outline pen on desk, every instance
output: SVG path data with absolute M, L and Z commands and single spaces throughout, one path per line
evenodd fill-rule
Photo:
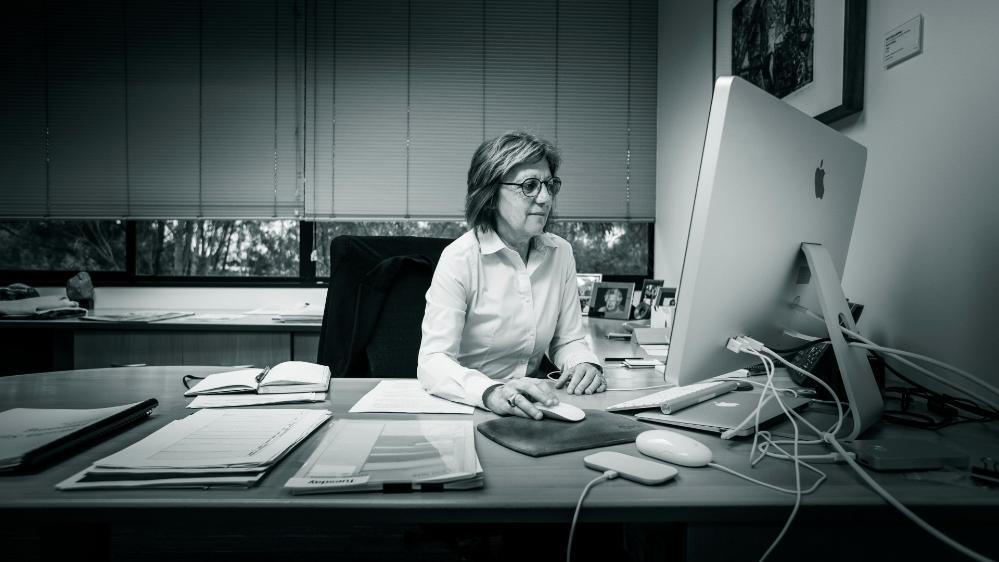
M 606 362 L 623 362 L 627 360 L 640 360 L 643 358 L 635 357 L 605 357 L 604 360 Z
M 259 384 L 266 376 L 271 368 L 272 367 L 268 366 L 262 370 L 255 378 L 256 382 Z

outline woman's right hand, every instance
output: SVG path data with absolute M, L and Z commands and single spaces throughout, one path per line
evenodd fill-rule
M 527 378 L 520 378 L 508 381 L 488 395 L 485 405 L 493 412 L 502 415 L 514 415 L 539 420 L 544 416 L 533 404 L 540 402 L 548 406 L 558 405 L 558 400 L 550 382 L 541 379 Z

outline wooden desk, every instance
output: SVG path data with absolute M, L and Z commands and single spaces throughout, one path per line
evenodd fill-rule
M 132 322 L 98 322 L 81 320 L 77 318 L 46 320 L 0 320 L 0 355 L 12 358 L 0 365 L 0 375 L 72 369 L 86 369 L 135 364 L 155 365 L 268 365 L 289 360 L 316 361 L 320 334 L 320 323 L 287 323 L 275 321 L 266 315 L 241 315 L 231 312 L 208 316 L 200 315 L 148 323 Z M 127 310 L 98 309 L 96 314 L 114 314 Z
M 147 323 L 99 322 L 81 320 L 77 318 L 48 320 L 0 320 L 0 357 L 7 359 L 0 363 L 0 376 L 60 370 L 101 368 L 123 365 L 270 365 L 289 360 L 317 361 L 321 324 L 315 323 L 280 323 L 265 315 L 242 315 L 236 318 L 206 318 L 195 316 Z M 621 321 L 584 318 L 584 325 L 589 330 L 592 347 L 599 357 L 642 354 L 638 346 L 607 340 L 605 336 L 608 332 L 621 330 Z M 99 310 L 98 314 L 128 312 L 124 310 Z
M 144 437 L 169 422 L 189 414 L 180 378 L 186 374 L 205 375 L 216 367 L 149 367 L 71 371 L 0 378 L 0 410 L 15 407 L 101 407 L 155 397 L 161 402 L 153 417 L 38 474 L 0 477 L 0 520 L 49 529 L 57 536 L 66 529 L 96 524 L 118 529 L 153 529 L 181 525 L 187 535 L 225 523 L 252 533 L 254 529 L 291 529 L 318 525 L 444 523 L 568 523 L 582 488 L 598 474 L 584 467 L 581 458 L 593 451 L 580 451 L 535 459 L 520 455 L 477 435 L 476 444 L 486 475 L 486 486 L 480 490 L 437 493 L 388 494 L 365 493 L 295 497 L 282 490 L 283 483 L 300 467 L 316 445 L 322 429 L 293 451 L 256 487 L 248 490 L 56 491 L 53 485 L 93 462 Z M 756 559 L 786 519 L 794 498 L 773 492 L 708 468 L 680 468 L 677 480 L 661 487 L 645 487 L 620 479 L 595 487 L 587 499 L 580 520 L 585 522 L 642 524 L 647 533 L 662 524 L 680 524 L 687 533 L 686 554 L 694 558 L 712 558 L 704 553 L 743 537 L 753 549 L 745 558 Z M 832 541 L 824 553 L 836 555 L 842 528 L 856 534 L 876 528 L 878 537 L 895 529 L 924 552 L 940 551 L 947 560 L 955 555 L 927 538 L 871 492 L 846 467 L 823 465 L 830 478 L 817 493 L 806 497 L 788 541 Z M 999 517 L 999 492 L 912 480 L 900 475 L 880 474 L 876 476 L 896 497 L 932 522 L 954 531 L 977 547 L 997 552 L 989 534 Z M 767 459 L 755 469 L 749 468 L 747 441 L 722 441 L 713 435 L 689 433 L 711 447 L 716 462 L 779 485 L 793 487 L 794 475 L 791 464 Z M 374 385 L 376 380 L 334 379 L 329 403 L 296 407 L 330 408 L 338 418 L 433 418 L 441 416 L 422 416 L 346 413 L 350 406 Z M 583 408 L 598 408 L 648 391 L 630 391 L 588 396 L 559 396 Z M 609 368 L 610 386 L 641 386 L 654 382 L 650 373 Z M 998 442 L 995 428 L 953 428 L 955 436 L 972 440 L 989 439 L 993 450 Z M 631 455 L 640 455 L 633 443 L 610 448 Z M 478 409 L 471 418 L 477 423 L 495 417 Z M 661 545 L 661 552 L 675 552 L 676 545 Z M 718 542 L 719 531 L 727 540 Z

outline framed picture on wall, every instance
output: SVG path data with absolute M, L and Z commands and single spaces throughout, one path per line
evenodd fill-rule
M 864 62 L 866 30 L 866 0 L 715 0 L 715 77 L 733 75 L 743 78 L 824 123 L 830 123 L 863 110 Z
M 601 317 L 628 320 L 630 315 L 632 298 L 635 284 L 623 282 L 598 282 L 594 286 L 589 305 L 589 316 L 594 317 Z

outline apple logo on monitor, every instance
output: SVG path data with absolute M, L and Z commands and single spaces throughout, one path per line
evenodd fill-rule
M 822 167 L 825 160 L 820 160 L 820 165 L 815 171 L 814 183 L 815 189 L 815 194 L 816 198 L 821 199 L 823 198 L 825 189 L 824 183 L 824 179 L 825 171 Z

